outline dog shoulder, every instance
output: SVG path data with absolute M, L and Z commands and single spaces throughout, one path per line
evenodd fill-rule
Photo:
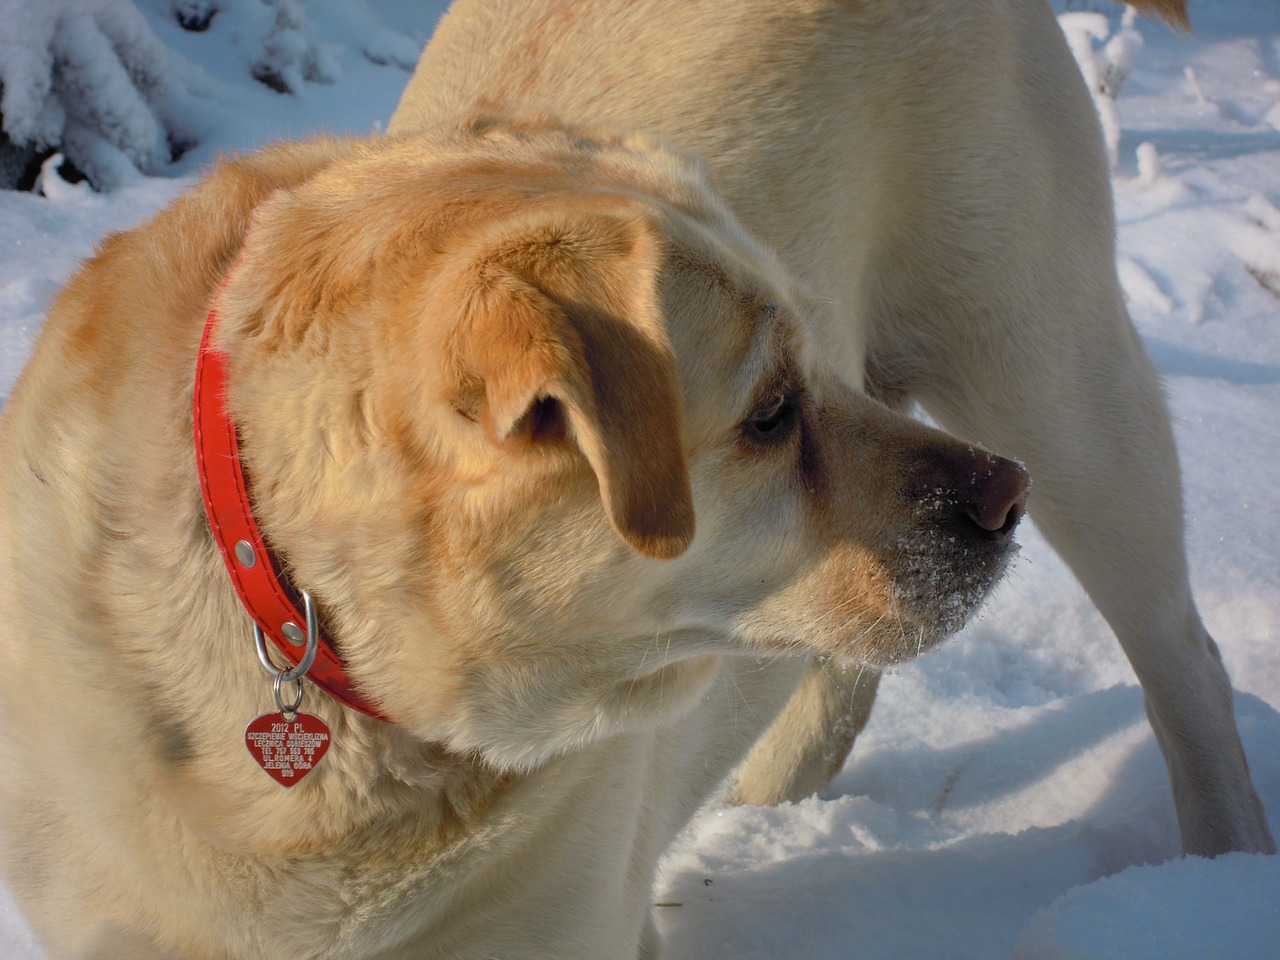
M 351 141 L 318 139 L 298 144 L 281 145 L 244 158 L 224 158 L 192 189 L 145 223 L 105 238 L 55 299 L 28 366 L 15 387 L 8 406 L 15 409 L 48 407 L 64 395 L 68 370 L 86 395 L 104 399 L 113 386 L 126 381 L 123 370 L 137 362 L 159 361 L 163 369 L 186 369 L 175 360 L 192 349 L 213 293 L 235 257 L 256 208 L 274 193 L 297 186 L 355 148 Z

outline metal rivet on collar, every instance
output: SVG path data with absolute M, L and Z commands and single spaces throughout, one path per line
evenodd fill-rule
M 251 544 L 245 540 L 239 540 L 234 547 L 235 556 L 240 565 L 246 568 L 252 568 L 256 563 L 257 558 L 254 550 Z
M 306 636 L 303 630 L 291 621 L 287 621 L 282 624 L 281 630 L 285 637 L 292 645 L 300 647 L 305 645 L 306 641 Z

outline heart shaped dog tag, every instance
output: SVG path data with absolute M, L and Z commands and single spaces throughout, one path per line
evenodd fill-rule
M 323 720 L 313 715 L 298 713 L 290 720 L 282 713 L 261 715 L 249 724 L 245 733 L 246 746 L 256 762 L 282 786 L 290 787 L 296 784 L 315 768 L 328 750 L 330 743 L 330 730 Z

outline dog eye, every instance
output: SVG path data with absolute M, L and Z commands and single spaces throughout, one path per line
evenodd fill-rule
M 777 444 L 788 438 L 791 434 L 798 420 L 796 402 L 793 397 L 780 395 L 774 398 L 768 403 L 758 408 L 752 414 L 742 425 L 742 432 L 747 439 L 760 444 Z

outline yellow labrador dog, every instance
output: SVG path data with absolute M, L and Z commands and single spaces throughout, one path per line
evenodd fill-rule
M 891 412 L 845 385 L 821 356 L 812 301 L 710 192 L 697 166 L 648 138 L 576 133 L 547 122 L 486 121 L 376 142 L 314 141 L 227 163 L 151 223 L 109 239 L 58 300 L 3 418 L 0 478 L 4 607 L 0 620 L 0 815 L 4 871 L 53 960 L 244 960 L 440 958 L 637 958 L 657 955 L 648 897 L 657 858 L 787 700 L 805 666 L 799 655 L 763 671 L 756 657 L 797 651 L 876 666 L 901 661 L 956 629 L 1006 565 L 1028 484 L 1023 468 Z M 263 675 L 246 610 L 262 629 Z
M 1229 679 L 1191 598 L 1184 554 L 1179 471 L 1166 409 L 1157 380 L 1126 314 L 1114 266 L 1114 231 L 1109 185 L 1095 112 L 1047 4 L 1040 0 L 553 0 L 512 4 L 491 0 L 457 0 L 432 40 L 390 126 L 393 132 L 421 128 L 481 104 L 508 111 L 550 112 L 568 121 L 655 132 L 706 160 L 713 184 L 743 225 L 774 250 L 817 300 L 809 332 L 845 380 L 890 403 L 917 402 L 944 428 L 1023 461 L 1036 481 L 1032 515 L 1112 626 L 1143 686 L 1148 714 L 1166 760 L 1187 853 L 1276 850 L 1236 732 Z M 739 797 L 757 803 L 804 796 L 824 783 L 870 710 L 875 682 L 844 690 L 858 674 L 816 671 L 737 777 Z M 1184 0 L 1146 0 L 1132 5 L 1185 25 Z

